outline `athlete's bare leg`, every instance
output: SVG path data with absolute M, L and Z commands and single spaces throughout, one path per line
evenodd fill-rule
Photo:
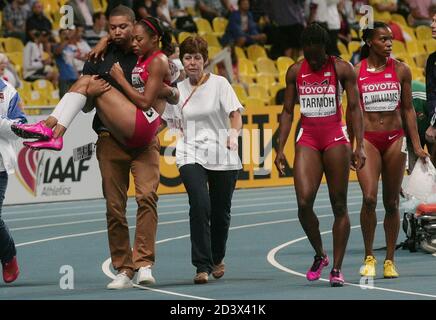
M 347 144 L 342 144 L 326 150 L 323 154 L 323 164 L 329 191 L 329 195 L 334 215 L 333 234 L 334 259 L 333 266 L 334 269 L 341 269 L 342 264 L 350 232 L 350 224 L 347 206 L 347 196 L 349 176 L 351 157 L 351 147 Z
M 294 164 L 294 181 L 296 192 L 298 207 L 298 216 L 301 224 L 311 244 L 315 251 L 317 256 L 323 256 L 325 254 L 319 229 L 319 221 L 313 210 L 313 206 L 323 173 L 322 157 L 320 152 L 305 146 L 297 145 Z
M 383 200 L 385 211 L 384 228 L 387 248 L 386 255 L 386 260 L 394 260 L 394 256 L 396 244 L 400 227 L 399 200 L 399 196 L 402 182 L 405 170 L 406 158 L 407 155 L 401 151 L 403 140 L 402 138 L 394 142 L 384 154 L 383 157 L 382 180 L 383 188 Z M 422 161 L 419 158 L 418 161 Z
M 364 141 L 364 146 L 367 156 L 365 165 L 362 169 L 357 171 L 358 180 L 363 194 L 363 200 L 360 217 L 361 228 L 365 247 L 365 257 L 369 255 L 373 255 L 373 244 L 377 222 L 376 209 L 377 204 L 378 184 L 382 168 L 382 159 L 378 149 L 365 139 Z

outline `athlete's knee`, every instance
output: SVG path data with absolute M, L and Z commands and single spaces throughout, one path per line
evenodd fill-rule
M 386 214 L 397 214 L 399 211 L 399 199 L 386 199 L 388 200 L 384 200 L 384 206 Z
M 347 205 L 345 200 L 335 200 L 337 201 L 332 201 L 332 209 L 335 216 L 342 216 L 347 214 Z
M 312 212 L 313 210 L 313 206 L 314 202 L 312 199 L 306 198 L 300 198 L 298 201 L 298 209 L 299 213 L 303 214 L 307 212 Z
M 87 88 L 91 79 L 91 76 L 87 75 L 80 77 L 71 87 L 69 91 L 70 92 L 75 92 L 80 93 L 84 95 L 86 95 Z
M 377 196 L 373 195 L 364 195 L 363 198 L 363 208 L 367 210 L 368 211 L 373 211 L 376 209 L 377 201 Z

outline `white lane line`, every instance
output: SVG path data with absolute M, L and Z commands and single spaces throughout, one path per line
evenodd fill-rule
M 16 231 L 29 230 L 52 227 L 74 225 L 87 223 L 94 222 L 102 222 L 106 221 L 106 218 L 101 218 L 97 219 L 93 219 L 77 221 L 58 223 L 39 225 L 35 225 L 23 227 L 10 228 L 11 231 Z M 256 215 L 269 214 L 281 212 L 286 213 L 297 211 L 299 209 L 294 207 L 295 208 L 289 208 L 270 210 L 266 210 L 252 211 L 244 213 L 237 213 L 230 215 L 233 217 L 249 216 Z M 182 210 L 184 211 L 173 212 L 168 214 L 174 215 L 175 214 L 184 213 L 188 214 L 188 210 Z M 331 205 L 323 205 L 314 208 L 319 209 L 331 208 Z M 136 213 L 131 215 L 127 215 L 126 218 L 130 219 L 136 217 Z M 169 223 L 162 222 L 157 224 L 161 225 L 170 224 Z M 9 222 L 14 219 L 4 220 L 5 222 Z M 161 216 L 166 215 L 164 212 L 158 215 Z M 357 203 L 351 203 L 349 205 L 359 204 Z M 22 218 L 28 220 L 31 218 Z M 179 220 L 182 221 L 189 221 L 187 220 Z
M 277 252 L 288 246 L 290 246 L 296 243 L 307 239 L 307 235 L 290 241 L 280 245 L 270 250 L 267 256 L 267 260 L 270 264 L 278 269 L 293 275 L 301 277 L 306 278 L 306 275 L 286 267 L 282 265 L 277 261 L 275 257 Z M 381 287 L 371 286 L 371 289 L 388 292 L 395 293 L 425 297 L 436 298 L 436 295 L 427 294 L 423 293 L 407 291 L 385 288 Z M 345 284 L 350 286 L 357 287 L 363 290 L 363 287 L 367 288 L 368 287 L 353 283 L 345 282 Z M 321 232 L 321 235 L 332 233 L 332 230 Z M 351 227 L 351 229 L 355 229 L 362 227 L 360 225 L 356 225 Z M 324 278 L 320 278 L 320 280 L 325 282 L 329 282 L 329 280 Z M 382 224 L 384 221 L 380 221 L 376 224 Z
M 188 298 L 199 300 L 214 300 L 209 298 L 191 295 L 178 293 L 176 292 L 158 289 L 157 289 L 150 287 L 139 285 L 134 283 L 133 285 L 136 289 L 137 288 L 150 291 L 159 293 L 164 294 Z M 111 279 L 115 279 L 116 276 L 111 272 L 110 267 L 111 259 L 106 259 L 108 260 L 104 261 L 101 268 L 102 268 L 103 273 Z
M 20 208 L 20 205 L 14 205 L 4 206 L 3 216 L 8 215 L 16 215 L 39 212 L 39 211 L 46 212 L 66 210 L 79 210 L 83 211 L 85 209 L 98 208 L 105 209 L 104 198 L 99 200 L 91 200 L 94 201 L 100 201 L 101 203 L 87 205 L 83 204 L 79 204 L 78 206 L 69 206 L 68 203 L 64 203 L 60 202 L 50 203 L 28 204 L 22 209 L 29 209 L 27 210 L 13 210 L 16 208 Z M 271 193 L 275 195 L 280 194 L 283 196 L 290 196 L 294 202 L 295 200 L 295 191 L 289 187 L 279 189 L 280 191 L 269 189 L 245 195 L 250 199 L 240 199 L 237 197 L 241 196 L 241 191 L 235 193 L 233 202 L 246 201 L 251 201 L 253 196 L 261 195 L 265 195 L 265 193 Z M 187 203 L 188 199 L 187 195 L 183 193 L 183 196 L 178 199 L 160 199 L 160 203 L 182 201 Z M 318 195 L 328 194 L 328 190 L 319 190 Z M 130 198 L 129 205 L 135 205 L 135 200 Z M 161 208 L 170 208 L 174 205 L 168 206 L 158 206 Z M 349 190 L 350 193 L 361 190 Z M 290 190 L 281 190 L 286 188 Z M 42 207 L 39 209 L 34 207 Z M 84 200 L 80 202 L 87 202 Z M 94 212 L 100 212 L 99 210 Z M 48 204 L 50 207 L 47 208 Z M 267 198 L 272 198 L 268 196 Z M 72 202 L 74 204 L 78 203 Z
M 38 216 L 21 218 L 4 219 L 5 222 L 12 222 L 27 221 L 47 219 L 63 217 L 71 217 L 87 215 L 101 214 L 105 214 L 107 210 L 103 210 L 99 211 L 88 211 L 77 213 L 72 213 L 53 215 Z M 254 207 L 274 205 L 289 204 L 293 203 L 297 200 L 291 199 L 287 199 L 286 201 L 274 202 L 268 202 L 260 204 L 236 205 L 232 205 L 232 209 L 239 208 Z M 181 214 L 179 213 L 185 213 L 189 211 L 188 203 L 182 205 L 187 208 L 183 210 L 172 211 L 168 212 L 161 212 L 160 209 L 162 207 L 158 207 L 158 216 Z M 321 197 L 322 198 L 317 199 L 317 203 L 330 201 L 330 199 Z M 357 196 L 352 196 L 348 197 L 348 200 L 357 199 L 361 199 L 361 195 Z M 131 212 L 136 211 L 136 208 L 128 208 L 126 212 Z M 348 203 L 349 207 L 351 205 L 361 204 L 361 202 L 354 202 Z M 267 200 L 272 198 L 265 197 L 267 198 L 256 198 L 257 201 L 262 200 Z M 281 199 L 284 197 L 277 197 L 277 199 Z M 253 203 L 253 198 L 249 200 Z

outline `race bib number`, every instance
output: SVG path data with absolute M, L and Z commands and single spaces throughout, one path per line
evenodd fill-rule
M 396 109 L 400 100 L 400 91 L 399 84 L 392 82 L 388 82 L 384 83 L 365 84 L 362 87 L 363 94 L 362 95 L 365 112 L 381 112 L 392 111 Z
M 307 117 L 325 117 L 330 116 L 336 114 L 336 94 L 318 94 L 320 95 L 300 96 L 300 108 L 301 114 Z

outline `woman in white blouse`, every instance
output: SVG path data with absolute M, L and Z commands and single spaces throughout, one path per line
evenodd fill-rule
M 220 76 L 204 72 L 204 67 L 208 57 L 208 49 L 206 41 L 197 35 L 186 39 L 180 46 L 180 55 L 186 74 L 187 78 L 177 84 L 180 94 L 179 105 L 168 107 L 163 117 L 167 122 L 169 128 L 176 128 L 180 133 L 176 148 L 176 161 L 184 185 L 188 193 L 190 206 L 190 222 L 192 263 L 196 268 L 195 284 L 207 283 L 210 272 L 217 279 L 224 275 L 224 259 L 227 239 L 230 223 L 231 202 L 239 171 L 242 167 L 238 152 L 238 137 L 243 124 L 241 114 L 243 108 L 227 79 Z

